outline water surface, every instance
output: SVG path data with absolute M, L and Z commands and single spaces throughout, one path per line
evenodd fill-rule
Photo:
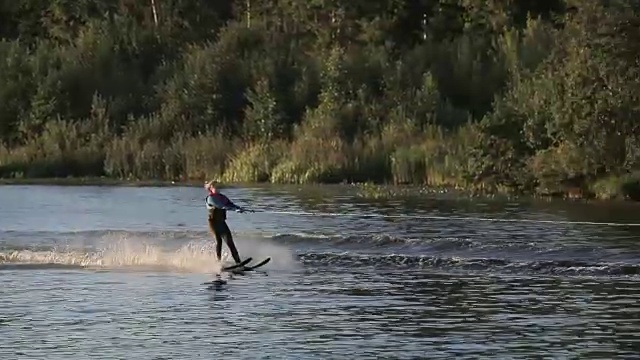
M 640 227 L 598 223 L 640 223 L 640 207 L 636 204 L 593 204 L 553 202 L 466 200 L 444 195 L 391 201 L 362 200 L 349 187 L 265 187 L 224 190 L 235 202 L 258 210 L 252 214 L 229 214 L 229 220 L 242 256 L 274 259 L 262 271 L 231 278 L 226 286 L 215 291 L 203 285 L 220 266 L 214 259 L 203 206 L 204 189 L 187 187 L 0 186 L 0 353 L 3 359 L 185 359 L 226 357 L 235 359 L 366 358 L 412 359 L 423 358 L 554 358 L 607 359 L 636 357 L 640 343 Z

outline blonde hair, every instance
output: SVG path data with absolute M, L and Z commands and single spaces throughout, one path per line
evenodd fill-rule
M 204 187 L 206 189 L 210 189 L 210 188 L 215 186 L 218 183 L 214 180 L 210 180 L 210 181 L 205 182 Z

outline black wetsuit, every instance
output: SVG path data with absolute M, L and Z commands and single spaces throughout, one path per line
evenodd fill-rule
M 208 209 L 208 222 L 210 231 L 214 234 L 216 241 L 216 255 L 218 260 L 221 260 L 222 244 L 223 240 L 227 245 L 235 262 L 240 264 L 241 260 L 238 251 L 234 243 L 231 232 L 226 222 L 227 209 L 241 210 L 241 208 L 232 203 L 227 197 L 218 193 L 210 194 L 205 199 Z

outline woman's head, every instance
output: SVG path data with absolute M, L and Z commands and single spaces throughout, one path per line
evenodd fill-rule
M 211 180 L 207 182 L 205 182 L 204 187 L 206 189 L 211 193 L 215 193 L 216 191 L 216 187 L 217 183 L 215 180 Z

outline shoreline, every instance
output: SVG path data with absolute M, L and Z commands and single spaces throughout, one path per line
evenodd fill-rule
M 142 187 L 158 187 L 181 186 L 196 186 L 196 182 L 179 182 L 163 180 L 125 180 L 103 177 L 69 177 L 67 178 L 0 178 L 0 185 L 40 185 L 63 186 L 119 186 Z
M 579 198 L 557 195 L 523 194 L 509 194 L 498 192 L 488 192 L 478 193 L 471 190 L 448 188 L 431 187 L 422 185 L 412 184 L 398 185 L 392 184 L 352 183 L 321 183 L 293 184 L 264 182 L 252 183 L 231 183 L 223 182 L 223 188 L 260 187 L 310 187 L 314 186 L 345 187 L 351 187 L 356 191 L 355 195 L 360 198 L 372 200 L 381 200 L 396 197 L 418 197 L 439 194 L 450 194 L 457 198 L 476 199 L 496 199 L 496 198 L 545 201 L 593 202 L 602 203 L 638 203 L 629 199 L 605 199 Z M 0 186 L 31 186 L 35 185 L 46 186 L 102 186 L 125 187 L 201 187 L 204 181 L 200 180 L 175 181 L 169 180 L 129 180 L 104 177 L 66 177 L 64 178 L 0 178 Z

